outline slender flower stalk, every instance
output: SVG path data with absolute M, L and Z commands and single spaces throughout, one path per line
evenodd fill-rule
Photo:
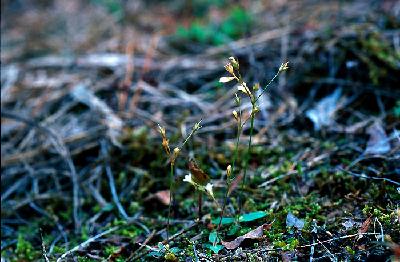
M 201 124 L 200 126 L 202 120 L 201 120 L 195 124 L 192 128 L 191 132 L 190 133 L 179 147 L 177 147 L 171 152 L 169 145 L 169 141 L 166 136 L 166 132 L 165 128 L 164 128 L 159 125 L 158 128 L 160 133 L 162 137 L 162 145 L 166 153 L 166 154 L 170 160 L 170 167 L 169 188 L 170 193 L 169 202 L 168 212 L 167 225 L 167 241 L 169 241 L 170 232 L 169 227 L 170 227 L 171 209 L 173 200 L 174 178 L 174 171 L 175 163 L 179 155 L 181 150 L 189 140 L 194 134 L 195 132 L 201 128 Z
M 233 115 L 235 119 L 237 122 L 237 130 L 235 148 L 234 155 L 232 161 L 232 165 L 227 166 L 226 175 L 226 185 L 227 183 L 226 191 L 224 196 L 224 200 L 220 215 L 220 218 L 217 229 L 217 233 L 218 233 L 222 224 L 222 218 L 223 218 L 229 195 L 230 185 L 231 187 L 232 180 L 235 176 L 234 174 L 236 159 L 237 161 L 238 155 L 240 138 L 242 130 L 242 112 L 240 106 L 240 98 L 235 93 L 235 98 L 237 105 L 239 108 L 239 113 L 238 115 L 237 111 L 233 111 Z
M 233 57 L 229 57 L 230 62 L 224 67 L 231 76 L 232 77 L 221 77 L 220 82 L 224 83 L 229 82 L 233 80 L 237 81 L 239 85 L 238 90 L 245 94 L 249 99 L 251 103 L 252 107 L 250 115 L 250 130 L 247 150 L 245 154 L 244 172 L 241 187 L 241 192 L 243 193 L 245 189 L 246 185 L 246 176 L 249 163 L 252 146 L 252 139 L 254 131 L 254 124 L 255 116 L 259 109 L 257 103 L 260 97 L 266 92 L 273 81 L 278 77 L 280 73 L 288 69 L 288 62 L 282 63 L 278 71 L 269 82 L 261 91 L 258 95 L 256 93 L 260 86 L 257 84 L 253 86 L 253 91 L 250 90 L 240 74 L 239 69 L 239 62 Z M 241 213 L 242 209 L 241 197 L 239 195 L 239 214 Z M 220 222 L 218 228 L 220 227 L 224 210 L 224 208 L 222 209 Z M 248 119 L 244 123 L 240 123 L 240 131 L 242 131 L 244 125 Z M 230 183 L 227 179 L 227 184 L 229 189 Z M 237 148 L 239 141 L 239 134 L 237 140 Z M 227 192 L 225 199 L 224 206 L 228 195 Z M 234 113 L 235 118 L 238 118 L 236 113 Z M 235 161 L 237 156 L 235 151 Z M 234 167 L 234 160 L 232 164 Z
M 169 228 L 170 224 L 171 210 L 171 205 L 173 198 L 172 200 L 173 191 L 172 193 L 173 188 L 174 172 L 174 164 L 171 163 L 170 166 L 170 180 L 169 187 L 170 191 L 169 198 L 168 217 L 167 222 L 167 241 L 169 241 Z

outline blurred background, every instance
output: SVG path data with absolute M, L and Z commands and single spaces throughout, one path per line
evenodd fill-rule
M 35 260 L 41 256 L 39 227 L 43 232 L 49 256 L 57 256 L 106 226 L 132 216 L 162 216 L 154 205 L 165 207 L 169 194 L 165 173 L 168 167 L 160 146 L 161 140 L 156 128 L 158 123 L 165 126 L 174 144 L 187 135 L 194 123 L 203 118 L 202 127 L 184 155 L 196 156 L 214 179 L 218 179 L 228 163 L 235 134 L 235 122 L 230 112 L 235 109 L 234 94 L 237 90 L 233 85 L 218 83 L 219 78 L 228 75 L 223 68 L 230 56 L 237 57 L 244 80 L 265 86 L 284 62 L 289 61 L 289 70 L 283 73 L 260 100 L 260 110 L 255 123 L 256 132 L 255 143 L 261 146 L 254 152 L 253 169 L 276 166 L 278 171 L 268 171 L 266 177 L 277 177 L 288 171 L 280 169 L 294 163 L 301 164 L 307 176 L 298 173 L 303 195 L 312 192 L 334 198 L 349 193 L 344 188 L 337 189 L 338 180 L 315 180 L 319 174 L 334 174 L 339 167 L 353 173 L 399 181 L 400 55 L 400 2 L 393 0 L 326 1 L 304 0 L 271 0 L 257 1 L 243 0 L 139 1 L 109 0 L 70 1 L 54 0 L 1 0 L 1 169 L 2 259 L 18 259 Z M 384 208 L 397 199 L 378 193 L 364 198 L 348 212 L 359 212 L 367 201 L 378 203 Z M 182 200 L 176 216 L 186 220 L 193 210 L 193 203 Z M 124 233 L 141 243 L 145 231 L 135 230 Z M 184 176 L 186 162 L 177 164 L 178 181 Z M 121 207 L 113 202 L 112 188 L 117 190 Z M 91 246 L 91 254 L 103 258 L 107 256 Z M 368 192 L 368 185 L 364 183 L 357 190 Z M 179 194 L 186 196 L 189 188 L 183 186 Z M 250 110 L 251 103 L 243 103 L 242 110 Z M 121 238 L 116 246 L 131 242 Z M 375 190 L 382 192 L 384 185 L 377 185 Z M 273 197 L 257 195 L 262 201 Z M 246 138 L 249 130 L 247 124 L 243 130 Z M 388 226 L 388 234 L 396 229 Z

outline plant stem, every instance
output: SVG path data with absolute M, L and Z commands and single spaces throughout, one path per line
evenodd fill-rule
M 249 162 L 251 150 L 252 143 L 252 139 L 254 128 L 255 111 L 256 107 L 256 101 L 253 101 L 252 104 L 251 118 L 250 127 L 250 132 L 249 136 L 248 147 L 247 151 L 245 155 L 245 162 L 244 171 L 241 189 L 241 193 L 243 194 L 245 186 L 246 186 L 246 176 Z M 239 214 L 241 213 L 242 207 L 242 200 L 240 196 L 239 197 Z
M 269 87 L 276 78 L 277 78 L 281 71 L 278 71 L 268 83 L 262 90 L 261 92 L 254 101 L 253 106 L 254 107 L 256 103 L 259 99 L 264 93 L 264 92 L 268 90 Z
M 242 123 L 241 119 L 242 113 L 240 109 L 239 112 L 239 119 L 237 127 L 237 134 L 235 147 L 235 151 L 234 156 L 232 162 L 232 167 L 231 172 L 233 178 L 234 176 L 234 170 L 236 161 L 238 157 L 238 149 L 239 147 L 240 137 L 242 129 Z M 230 187 L 231 183 L 229 179 L 231 178 L 227 177 L 227 186 L 224 198 L 224 201 L 223 206 L 221 210 L 220 219 L 219 224 L 218 222 L 217 233 L 219 231 L 222 224 L 222 220 L 227 203 L 229 192 Z M 215 242 L 214 245 L 215 247 Z
M 198 212 L 199 220 L 201 220 L 202 216 L 202 193 L 201 191 L 197 192 L 199 193 L 198 200 Z
M 170 168 L 170 184 L 169 188 L 170 192 L 169 203 L 168 215 L 167 226 L 167 241 L 169 241 L 169 232 L 170 234 L 169 230 L 171 214 L 171 209 L 173 197 L 173 189 L 174 171 L 174 165 L 171 161 Z

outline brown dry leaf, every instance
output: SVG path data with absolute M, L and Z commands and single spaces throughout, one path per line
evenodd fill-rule
M 359 230 L 359 234 L 360 233 L 362 234 L 367 232 L 371 223 L 372 219 L 370 216 L 366 221 L 364 221 Z
M 237 237 L 235 240 L 228 242 L 222 241 L 222 246 L 223 244 L 225 248 L 230 249 L 234 249 L 240 246 L 241 243 L 246 239 L 258 239 L 262 237 L 263 236 L 263 232 L 264 230 L 268 230 L 271 228 L 272 224 L 273 223 L 269 224 L 264 224 L 251 231 L 246 234 L 242 236 Z
M 151 195 L 147 197 L 146 197 L 145 201 L 156 200 L 162 204 L 166 206 L 168 206 L 170 202 L 170 191 L 168 190 L 161 190 L 163 191 L 158 191 L 158 192 Z
M 390 243 L 390 245 L 389 245 L 392 250 L 395 257 L 395 258 L 400 259 L 400 245 L 397 244 L 393 242 L 394 243 Z
M 205 185 L 210 179 L 210 177 L 200 168 L 198 166 L 194 161 L 194 160 L 191 159 L 189 162 L 188 166 L 189 166 L 190 173 L 193 175 L 192 178 L 194 181 L 195 182 L 201 185 Z

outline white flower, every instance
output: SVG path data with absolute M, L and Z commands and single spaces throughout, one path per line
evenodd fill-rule
M 235 79 L 235 77 L 221 77 L 219 81 L 221 83 L 226 83 L 231 81 Z
M 183 180 L 185 182 L 187 182 L 193 185 L 196 183 L 192 180 L 192 175 L 189 173 L 187 176 L 186 174 Z
M 238 86 L 238 90 L 248 95 L 249 96 L 251 96 L 251 93 L 245 82 L 244 82 Z
M 213 189 L 213 184 L 209 183 L 205 186 L 206 193 L 207 191 L 209 195 L 213 198 L 214 198 L 213 190 L 212 187 Z

